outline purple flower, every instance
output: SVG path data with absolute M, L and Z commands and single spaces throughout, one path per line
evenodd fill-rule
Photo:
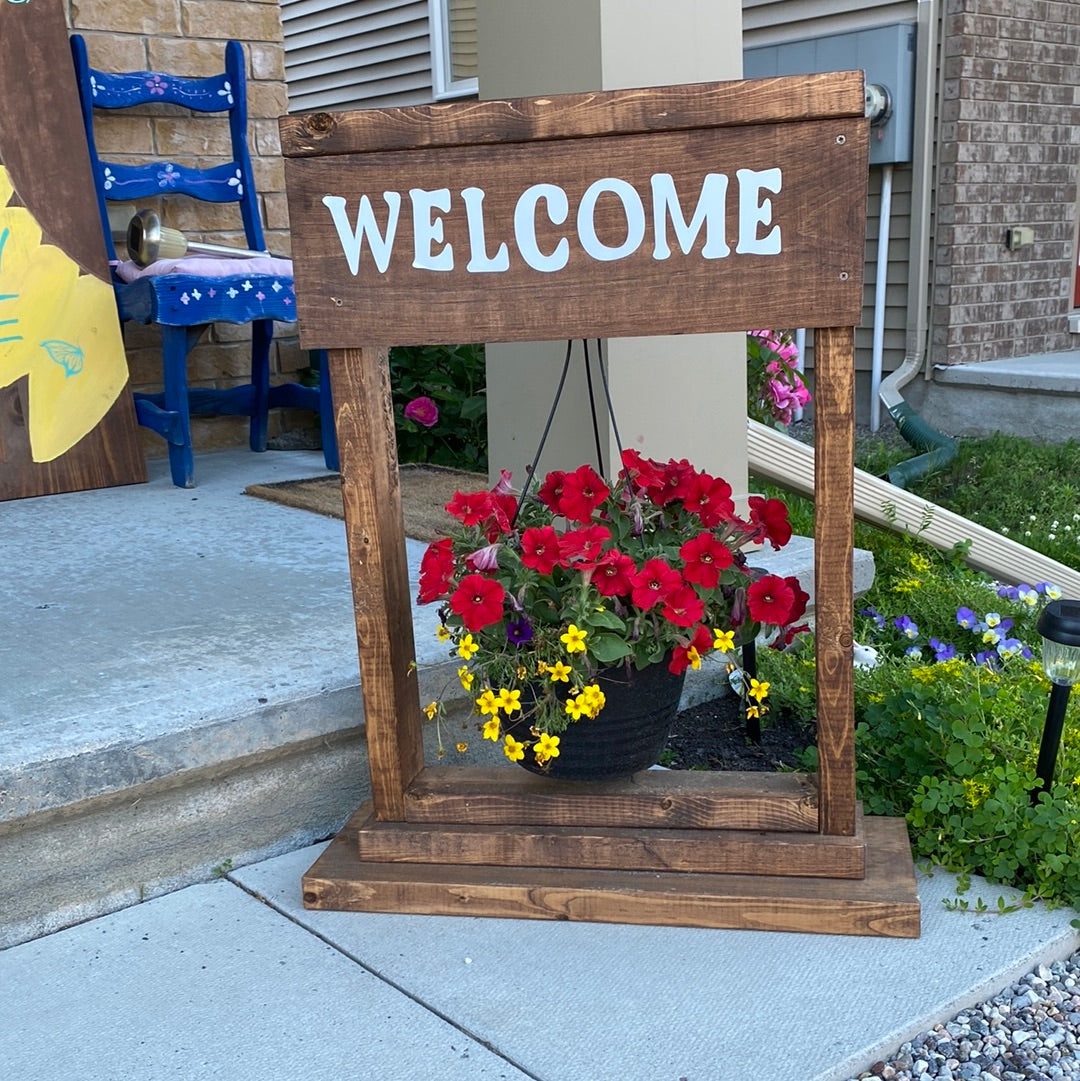
M 882 630 L 885 626 L 885 617 L 880 614 L 872 607 L 867 607 L 860 610 L 859 614 L 866 616 L 871 619 Z
M 941 663 L 956 657 L 957 653 L 956 647 L 950 643 L 942 642 L 933 636 L 928 643 L 934 652 L 936 662 Z
M 974 629 L 979 621 L 976 615 L 970 608 L 961 606 L 956 612 L 956 620 L 958 625 L 966 629 Z
M 978 652 L 975 656 L 975 661 L 977 665 L 984 665 L 996 670 L 1000 665 L 1000 658 L 995 650 L 984 650 Z
M 405 407 L 403 416 L 427 428 L 431 428 L 438 422 L 439 414 L 437 406 L 430 397 L 422 396 L 411 400 Z
M 511 622 L 507 626 L 507 636 L 508 640 L 511 644 L 519 646 L 527 643 L 533 639 L 533 628 L 526 618 L 522 618 Z
M 997 591 L 997 595 L 1001 598 L 1015 601 L 1017 600 L 1019 591 L 1017 587 L 1013 586 L 1001 586 Z
M 894 626 L 908 639 L 913 639 L 917 637 L 919 632 L 917 625 L 907 614 L 893 619 Z

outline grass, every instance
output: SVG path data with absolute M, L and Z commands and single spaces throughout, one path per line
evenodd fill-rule
M 1074 440 L 1058 445 L 1038 443 L 1004 435 L 986 438 L 960 440 L 957 456 L 947 467 L 908 486 L 911 492 L 1071 567 L 1080 568 L 1080 444 Z M 885 436 L 879 440 L 862 441 L 856 455 L 856 466 L 877 476 L 917 452 Z M 873 551 L 879 573 L 888 573 L 894 560 L 908 558 L 906 546 L 897 545 L 894 533 L 856 522 L 855 545 Z M 796 532 L 813 535 L 813 501 L 778 490 L 775 494 L 787 502 Z

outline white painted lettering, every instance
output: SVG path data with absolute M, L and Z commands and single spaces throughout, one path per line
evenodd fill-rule
M 535 184 L 526 189 L 517 201 L 514 214 L 514 231 L 516 244 L 525 262 L 535 270 L 548 273 L 563 269 L 567 264 L 569 257 L 569 242 L 565 236 L 560 239 L 551 255 L 546 255 L 539 250 L 536 233 L 536 214 L 539 201 L 545 200 L 548 218 L 556 226 L 565 222 L 569 212 L 568 200 L 564 189 L 552 184 Z
M 634 187 L 624 180 L 608 177 L 596 181 L 587 188 L 579 205 L 577 217 L 577 232 L 582 247 L 587 254 L 599 261 L 614 261 L 625 257 L 636 251 L 644 238 L 646 227 L 644 208 L 640 196 Z M 595 231 L 595 212 L 598 199 L 603 193 L 611 193 L 620 200 L 627 223 L 627 234 L 625 240 L 615 248 L 600 241 Z
M 712 172 L 705 176 L 691 222 L 686 223 L 672 175 L 659 172 L 651 177 L 654 223 L 654 260 L 669 259 L 671 252 L 667 237 L 667 223 L 670 219 L 680 249 L 684 255 L 689 255 L 703 225 L 705 229 L 705 241 L 701 251 L 702 257 L 709 259 L 725 258 L 731 253 L 726 241 L 725 220 L 725 204 L 728 186 L 728 176 Z
M 466 207 L 470 249 L 470 258 L 466 270 L 475 273 L 503 272 L 509 269 L 509 257 L 506 242 L 501 243 L 494 256 L 488 256 L 487 252 L 483 211 L 484 190 L 476 187 L 469 187 L 462 190 L 461 195 Z
M 739 185 L 739 235 L 736 250 L 737 254 L 779 255 L 781 251 L 781 227 L 777 224 L 763 237 L 758 237 L 759 225 L 768 226 L 772 221 L 772 200 L 759 197 L 762 190 L 777 194 L 782 190 L 782 175 L 780 167 L 761 171 L 739 169 L 736 173 Z
M 452 245 L 444 242 L 444 230 L 442 216 L 432 214 L 436 210 L 449 213 L 451 205 L 450 189 L 446 188 L 431 191 L 415 188 L 409 190 L 413 211 L 414 255 L 412 266 L 420 270 L 449 271 L 453 269 L 454 261 Z M 439 251 L 434 250 L 434 244 L 442 245 Z
M 368 195 L 361 195 L 355 228 L 350 225 L 345 210 L 345 198 L 338 196 L 325 195 L 321 201 L 329 209 L 350 271 L 355 277 L 359 272 L 359 262 L 363 239 L 366 234 L 373 259 L 380 273 L 385 273 L 389 263 L 399 215 L 401 196 L 398 192 L 388 191 L 383 193 L 389 212 L 385 235 L 380 233 Z

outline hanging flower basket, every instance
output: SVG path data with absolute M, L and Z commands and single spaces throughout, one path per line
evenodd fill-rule
M 491 491 L 456 494 L 446 508 L 462 525 L 427 549 L 421 564 L 419 602 L 440 602 L 439 637 L 459 661 L 458 678 L 475 699 L 481 737 L 502 743 L 507 758 L 553 776 L 581 775 L 577 761 L 595 744 L 621 775 L 654 763 L 668 732 L 649 737 L 622 762 L 623 748 L 640 741 L 632 732 L 641 718 L 662 711 L 668 725 L 676 712 L 683 674 L 714 649 L 728 654 L 763 627 L 789 629 L 803 615 L 808 598 L 795 577 L 756 574 L 748 569 L 743 548 L 763 542 L 780 549 L 792 536 L 785 505 L 780 500 L 750 497 L 748 517 L 737 516 L 730 486 L 683 460 L 660 463 L 627 449 L 618 478 L 610 485 L 589 466 L 547 474 L 534 497 L 512 491 L 507 473 Z M 443 706 L 438 700 L 425 707 L 429 718 L 440 717 Z

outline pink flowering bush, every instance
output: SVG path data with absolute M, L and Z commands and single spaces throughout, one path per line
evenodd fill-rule
M 779 428 L 787 427 L 793 422 L 795 411 L 804 407 L 810 402 L 811 396 L 798 371 L 798 351 L 793 339 L 787 331 L 754 330 L 747 332 L 746 344 L 747 360 L 747 416 L 762 423 Z

